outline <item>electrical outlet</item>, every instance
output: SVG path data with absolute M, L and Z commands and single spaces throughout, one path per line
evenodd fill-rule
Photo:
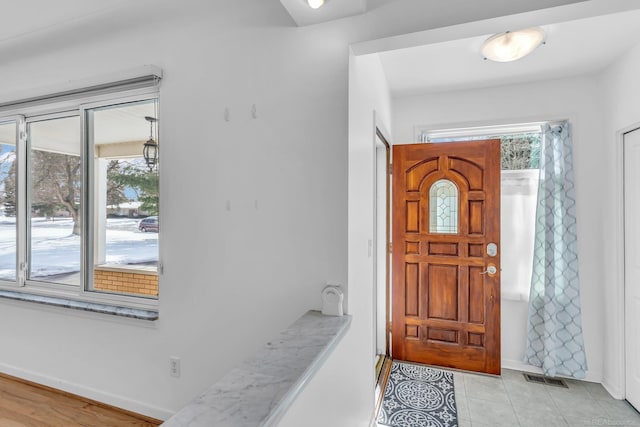
M 170 359 L 170 375 L 174 377 L 180 377 L 180 359 L 179 357 L 171 356 Z

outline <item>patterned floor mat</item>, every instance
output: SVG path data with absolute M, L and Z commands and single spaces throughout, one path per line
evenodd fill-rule
M 392 366 L 377 421 L 381 425 L 395 427 L 458 427 L 455 399 L 453 373 L 415 364 L 393 361 Z

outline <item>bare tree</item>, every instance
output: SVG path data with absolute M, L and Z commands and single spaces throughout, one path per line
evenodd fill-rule
M 81 195 L 81 162 L 79 156 L 68 155 L 37 150 L 32 150 L 31 168 L 32 188 L 31 199 L 32 209 L 45 214 L 52 214 L 59 210 L 66 210 L 74 221 L 73 230 L 73 235 L 79 235 L 81 231 L 80 201 Z

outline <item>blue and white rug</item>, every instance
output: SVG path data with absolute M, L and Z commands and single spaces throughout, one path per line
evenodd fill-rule
M 409 363 L 393 361 L 389 378 L 386 385 L 382 403 L 377 421 L 381 425 L 395 427 L 457 427 L 457 413 L 455 399 L 453 373 Z

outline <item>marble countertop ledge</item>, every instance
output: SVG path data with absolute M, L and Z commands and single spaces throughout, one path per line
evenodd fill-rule
M 275 338 L 267 343 L 254 357 L 232 370 L 197 398 L 164 423 L 162 427 L 202 427 L 206 426 L 227 427 L 275 427 L 289 407 L 306 384 L 320 368 L 345 334 L 351 322 L 351 316 L 326 316 L 313 310 L 306 313 Z
M 154 321 L 158 319 L 158 312 L 154 311 L 130 308 L 116 306 L 70 299 L 32 294 L 14 291 L 0 290 L 0 298 L 10 299 L 11 300 L 22 301 L 72 309 L 126 317 L 137 319 Z

